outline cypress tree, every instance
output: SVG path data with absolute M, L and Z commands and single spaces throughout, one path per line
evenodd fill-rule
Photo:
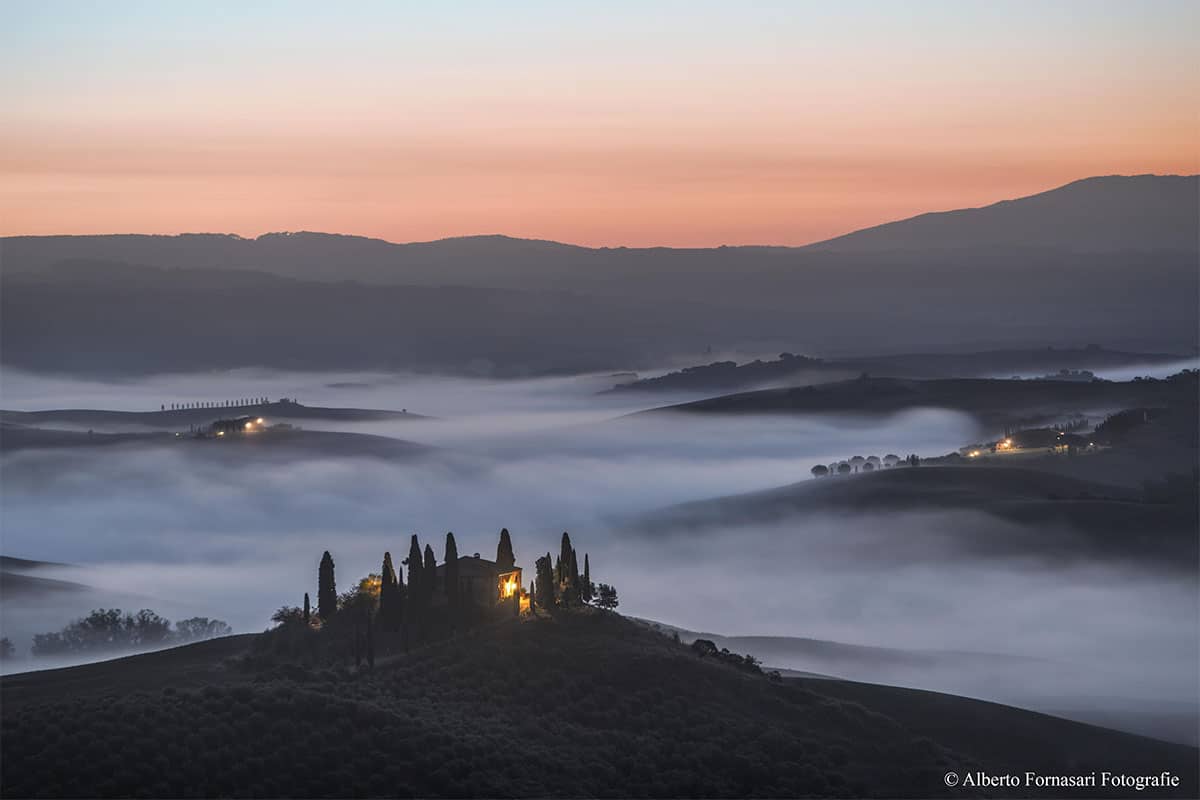
M 538 607 L 548 610 L 553 610 L 555 603 L 555 581 L 553 573 L 551 554 L 546 552 L 546 555 L 537 559 L 536 564 L 536 572 L 535 595 Z
M 406 603 L 406 587 L 403 578 L 403 573 L 401 571 L 396 573 L 396 582 L 393 595 L 394 603 L 394 624 L 399 625 L 403 623 Z
M 584 569 L 582 578 L 581 595 L 584 602 L 590 604 L 594 596 L 594 589 L 590 577 L 590 570 L 589 555 L 585 553 Z
M 337 612 L 337 595 L 334 568 L 334 563 L 328 550 L 323 555 L 319 566 L 318 615 L 323 621 L 327 621 Z
M 497 551 L 496 563 L 498 568 L 502 572 L 511 570 L 515 565 L 515 558 L 510 536 L 509 532 L 507 528 L 503 528 L 500 533 Z
M 568 574 L 568 585 L 567 589 L 564 593 L 568 600 L 568 605 L 578 605 L 582 594 L 580 586 L 581 582 L 578 567 L 577 559 L 575 550 L 573 548 L 570 552 Z
M 303 619 L 306 626 L 310 625 L 311 613 L 310 598 L 307 592 L 304 594 L 303 613 Z
M 565 596 L 575 594 L 576 582 L 572 582 L 572 569 L 571 565 L 573 550 L 568 532 L 563 532 L 558 559 L 559 567 L 557 577 L 561 593 Z
M 421 581 L 423 566 L 422 555 L 417 535 L 413 534 L 411 538 L 409 555 L 405 562 L 408 567 L 408 589 L 409 609 L 411 613 L 418 614 L 422 598 Z
M 389 551 L 385 552 L 381 572 L 379 607 L 380 623 L 387 628 L 393 627 L 397 621 L 397 578 Z
M 573 550 L 568 532 L 564 532 L 561 541 L 560 553 L 559 557 L 562 571 L 560 577 L 561 581 L 566 582 L 570 575 L 570 566 Z
M 448 604 L 452 610 L 457 609 L 459 597 L 459 574 L 458 553 L 455 539 L 452 532 L 448 532 L 446 537 L 444 561 L 445 565 L 445 592 Z
M 421 584 L 423 595 L 423 602 L 427 608 L 432 602 L 436 584 L 436 560 L 431 545 L 427 544 L 424 551 L 424 563 Z

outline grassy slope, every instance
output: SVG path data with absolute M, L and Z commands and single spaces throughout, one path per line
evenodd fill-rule
M 234 638 L 105 664 L 4 678 L 2 786 L 4 796 L 109 795 L 677 796 L 943 795 L 943 772 L 1041 763 L 1065 772 L 1090 769 L 1172 770 L 1185 778 L 1178 797 L 1195 794 L 1197 750 L 957 698 L 883 688 L 878 697 L 825 692 L 822 682 L 775 682 L 696 657 L 688 648 L 614 615 L 586 614 L 496 626 L 380 663 L 370 676 L 343 669 L 308 670 L 294 664 L 237 673 L 224 666 L 245 640 Z
M 666 508 L 642 518 L 638 525 L 650 528 L 680 528 L 771 522 L 799 514 L 823 511 L 846 513 L 884 513 L 907 510 L 970 510 L 990 514 L 1036 530 L 1040 549 L 1066 556 L 1085 553 L 1105 557 L 1134 557 L 1193 569 L 1198 551 L 1195 533 L 1197 513 L 1191 506 L 1142 503 L 1134 490 L 1041 471 L 1007 466 L 974 466 L 888 469 L 872 473 L 804 481 L 770 490 L 688 503 Z M 991 542 L 995 547 L 1022 546 L 1023 542 Z
M 37 428 L 0 424 L 0 452 L 9 453 L 25 450 L 51 449 L 69 451 L 74 449 L 110 446 L 153 446 L 172 448 L 189 456 L 222 457 L 277 456 L 290 458 L 308 456 L 339 457 L 373 457 L 383 459 L 405 459 L 429 453 L 435 448 L 409 441 L 380 435 L 332 431 L 306 430 L 270 431 L 250 436 L 232 436 L 220 441 L 209 439 L 198 440 L 187 436 L 177 437 L 169 433 L 95 433 Z
M 189 424 L 207 425 L 215 420 L 251 416 L 263 416 L 273 423 L 282 420 L 367 421 L 429 419 L 421 415 L 387 410 L 308 406 L 297 403 L 268 402 L 234 407 L 225 407 L 146 411 L 139 412 L 96 409 L 63 409 L 32 411 L 0 411 L 5 422 L 28 425 L 59 424 L 89 425 L 101 428 L 106 425 L 140 425 L 149 428 L 177 430 Z
M 1197 381 L 1193 376 L 1169 381 L 1081 382 L 1026 380 L 960 379 L 911 380 L 892 378 L 868 378 L 811 386 L 762 390 L 732 394 L 671 406 L 645 413 L 679 412 L 696 413 L 888 413 L 923 407 L 952 409 L 970 413 L 990 423 L 1008 420 L 1050 418 L 1066 413 L 1096 409 L 1144 406 L 1162 406 L 1195 396 Z

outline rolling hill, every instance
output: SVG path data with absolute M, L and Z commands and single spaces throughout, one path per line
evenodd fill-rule
M 945 408 L 971 414 L 990 426 L 1021 423 L 1028 424 L 1078 412 L 1110 410 L 1142 406 L 1182 406 L 1193 402 L 1198 387 L 1195 371 L 1181 373 L 1163 380 L 1105 381 L 1071 381 L 949 378 L 925 380 L 866 377 L 817 385 L 767 389 L 730 394 L 649 410 L 641 414 L 767 414 L 814 413 L 885 414 L 916 408 Z
M 1180 777 L 1180 786 L 1155 796 L 1193 796 L 1197 785 L 1196 749 L 946 695 L 812 681 L 778 681 L 697 656 L 694 650 L 613 614 L 576 613 L 523 622 L 511 621 L 381 662 L 370 672 L 238 658 L 253 647 L 254 639 L 227 639 L 100 664 L 0 678 L 5 710 L 0 779 L 4 796 L 314 796 L 863 796 L 922 797 L 958 795 L 943 784 L 944 772 L 1035 770 L 1066 775 L 1102 769 L 1145 776 L 1167 770 Z M 1037 790 L 1016 795 L 1069 796 L 1073 793 Z
M 1134 251 L 1152 249 L 1195 251 L 1200 214 L 1200 176 L 1116 175 L 1082 179 L 1043 193 L 977 208 L 931 213 L 862 230 L 809 246 L 828 252 L 860 253 L 937 248 L 974 249 L 1008 246 L 1018 241 L 1028 248 L 1049 248 L 1083 252 Z
M 1196 507 L 1187 503 L 1144 503 L 1138 491 L 1020 467 L 973 465 L 953 467 L 894 468 L 865 474 L 804 481 L 768 490 L 677 505 L 644 515 L 635 522 L 641 530 L 701 532 L 706 528 L 772 522 L 813 513 L 889 513 L 926 510 L 940 512 L 959 510 L 987 514 L 1021 526 L 993 537 L 976 530 L 946 540 L 947 553 L 962 550 L 988 555 L 1023 554 L 1060 563 L 1096 561 L 1136 562 L 1162 569 L 1195 572 L 1200 547 L 1194 534 L 1198 523 Z

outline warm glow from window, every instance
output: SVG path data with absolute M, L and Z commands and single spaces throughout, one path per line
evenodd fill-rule
M 510 579 L 502 584 L 501 591 L 502 589 L 502 597 L 507 598 L 513 596 L 517 590 L 517 584 L 515 580 Z

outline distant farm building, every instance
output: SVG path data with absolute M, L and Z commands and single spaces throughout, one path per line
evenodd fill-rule
M 210 432 L 213 436 L 222 437 L 229 435 L 256 433 L 265 429 L 265 420 L 260 417 L 246 416 L 234 418 L 215 420 L 210 427 Z

